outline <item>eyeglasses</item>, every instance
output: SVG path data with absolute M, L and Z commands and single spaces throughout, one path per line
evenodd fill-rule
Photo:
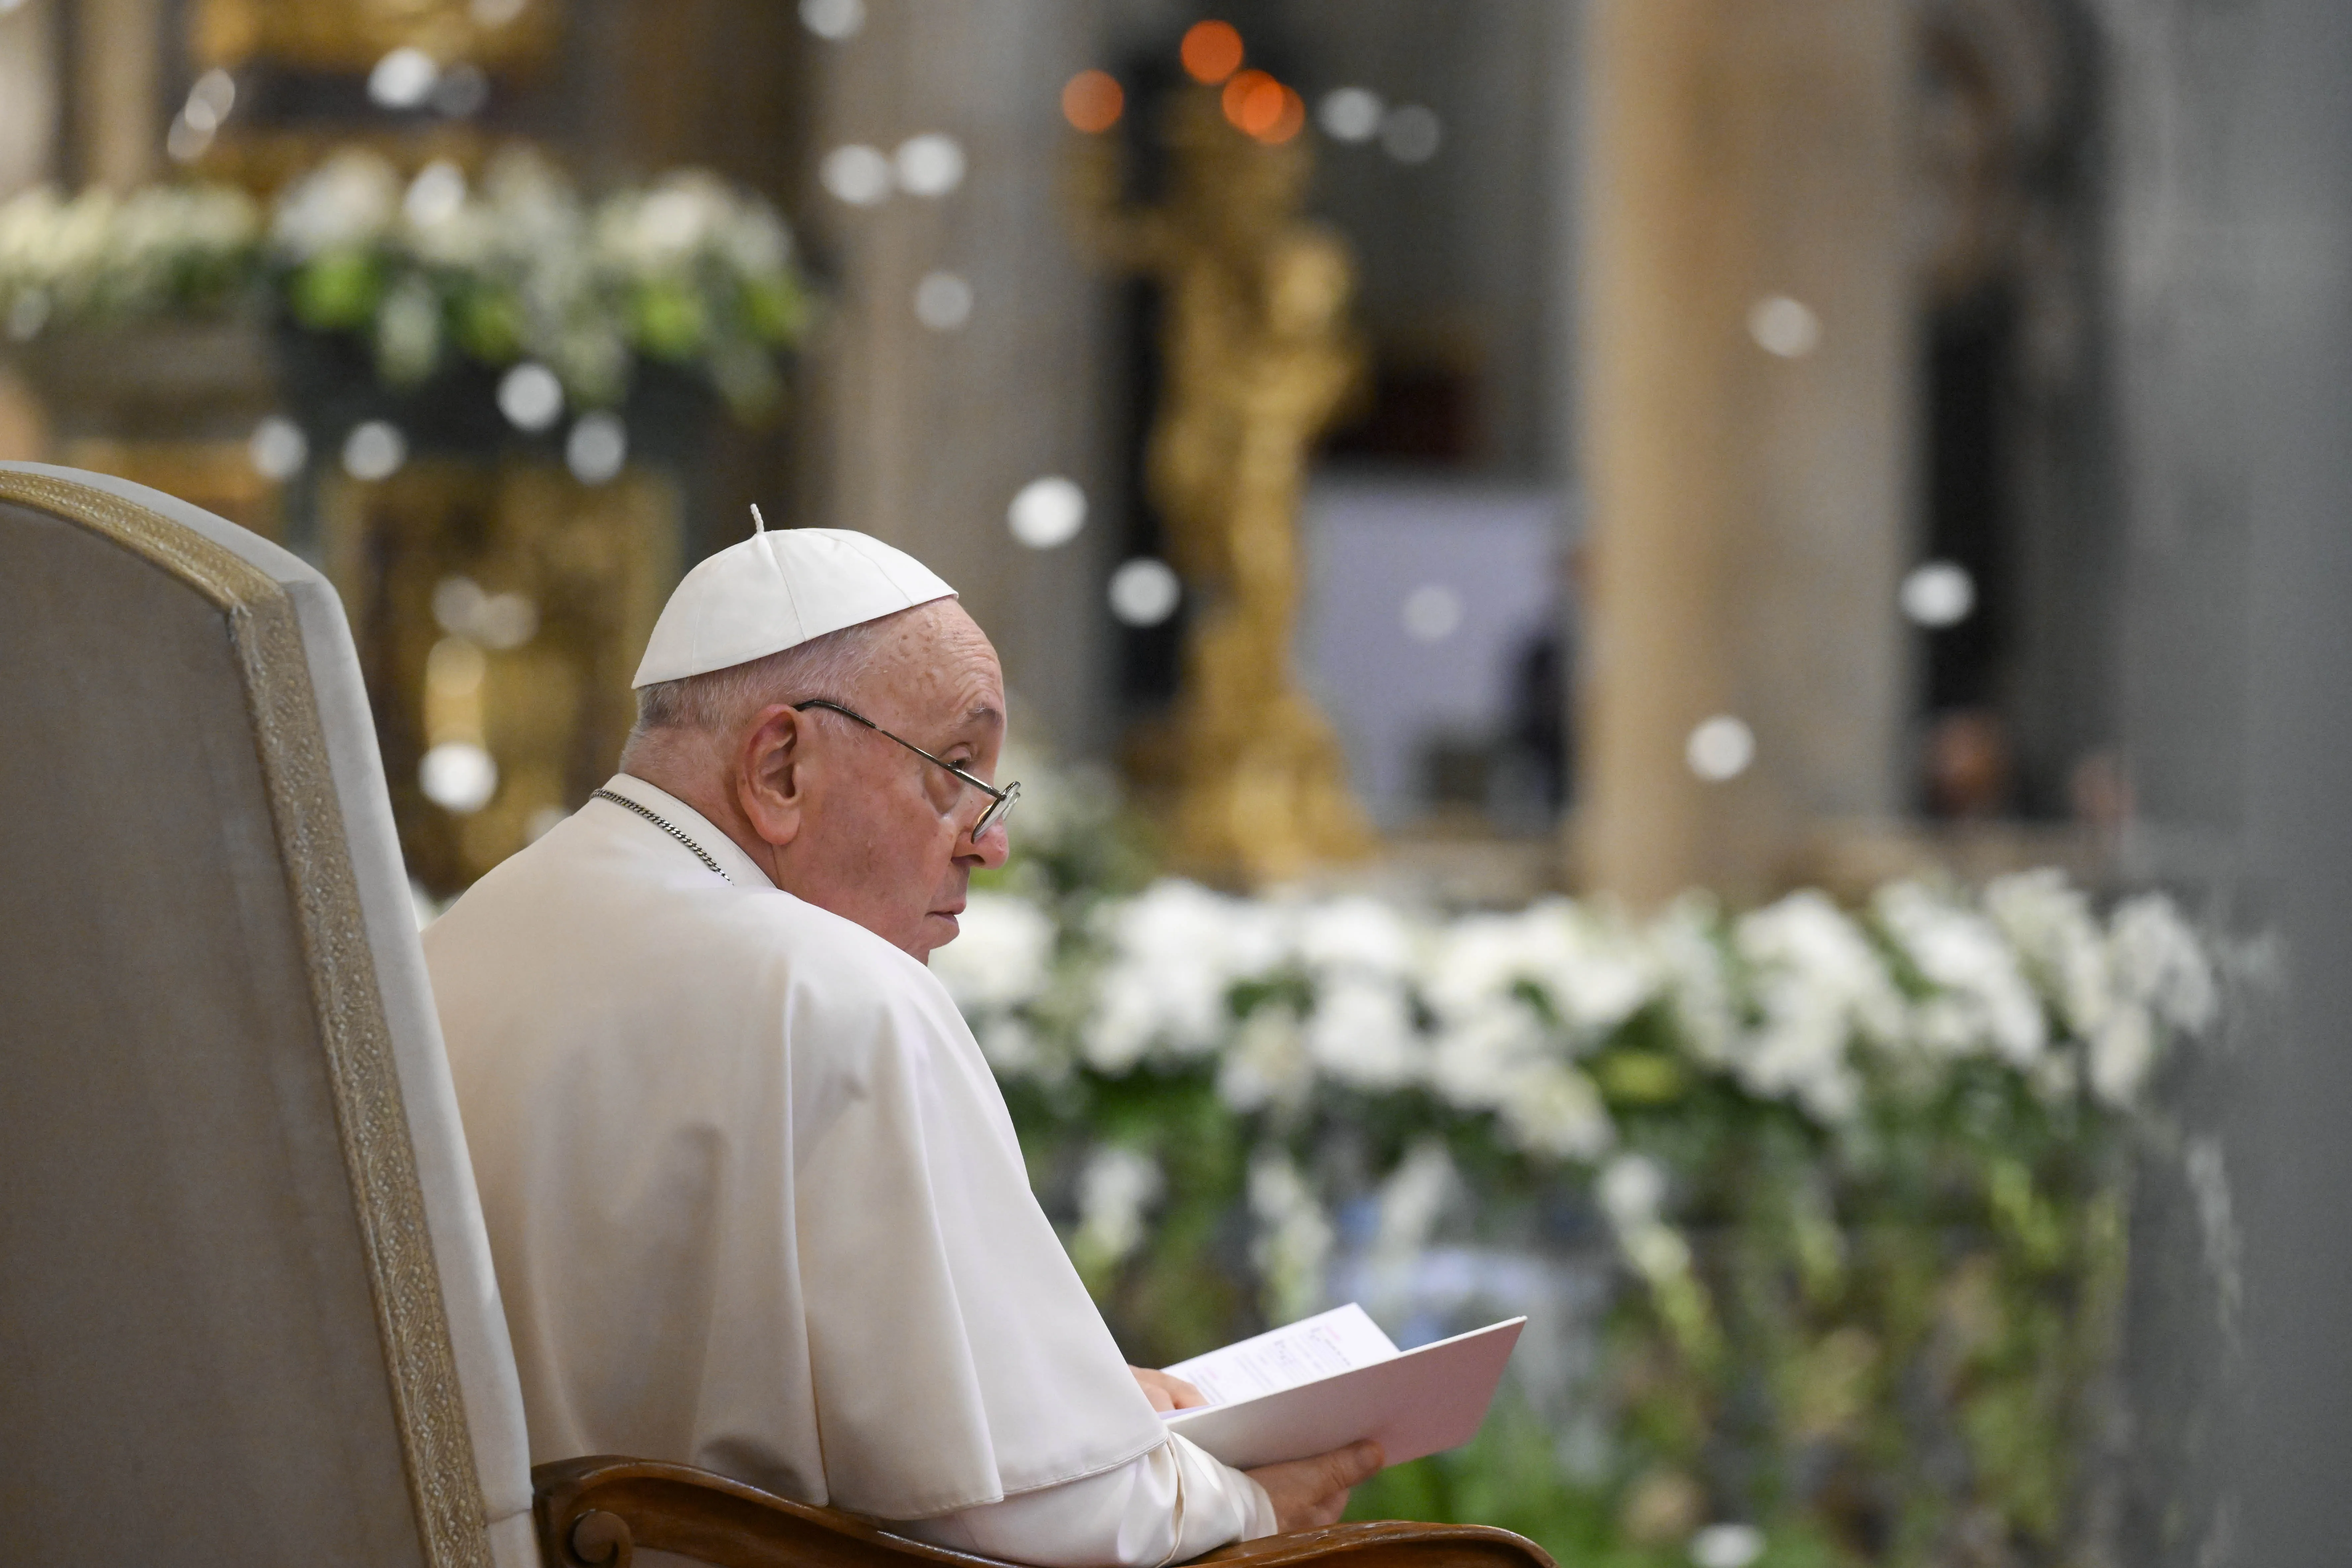
M 793 705 L 795 712 L 820 707 L 840 714 L 884 736 L 941 768 L 965 784 L 982 793 L 992 802 L 967 834 L 975 842 L 1004 820 L 1021 795 L 1021 785 L 1016 780 L 999 789 L 981 780 L 969 772 L 887 731 L 863 715 L 840 703 L 825 699 L 814 699 Z

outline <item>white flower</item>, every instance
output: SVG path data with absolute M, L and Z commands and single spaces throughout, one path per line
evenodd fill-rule
M 1233 1024 L 1227 999 L 1235 981 L 1270 973 L 1284 961 L 1281 918 L 1261 901 L 1224 897 L 1181 879 L 1167 879 L 1124 903 L 1107 907 L 1097 916 L 1113 954 L 1099 980 L 1096 1006 L 1083 1031 L 1087 1059 L 1104 1072 L 1124 1071 L 1156 1047 L 1177 1056 L 1198 1056 L 1216 1048 Z
M 2132 1001 L 2115 1005 L 2090 1033 L 2087 1041 L 2087 1079 L 2094 1092 L 2103 1100 L 2119 1109 L 2128 1107 L 2137 1098 L 2155 1061 L 2157 1042 L 2154 1024 L 2147 1008 Z
M 1594 1160 L 1615 1142 L 1615 1129 L 1595 1087 L 1584 1074 L 1563 1063 L 1547 1060 L 1515 1072 L 1499 1109 L 1499 1121 L 1519 1147 L 1529 1152 L 1559 1159 Z
M 1392 903 L 1361 895 L 1305 905 L 1295 913 L 1297 958 L 1311 973 L 1360 972 L 1384 977 L 1402 977 L 1411 972 L 1416 948 L 1415 932 L 1402 912 Z
M 1603 1212 L 1614 1228 L 1628 1233 L 1657 1221 L 1668 1188 L 1664 1171 L 1654 1159 L 1634 1152 L 1617 1155 L 1602 1171 L 1595 1188 Z
M 2084 894 L 2066 883 L 2063 873 L 2053 868 L 2000 877 L 1986 887 L 1983 901 L 1986 911 L 2016 949 L 2021 966 L 2071 1033 L 2084 1039 L 2098 1026 L 2115 1002 L 2105 940 Z
M 1738 1026 L 1727 957 L 1714 935 L 1717 917 L 1713 901 L 1702 894 L 1686 894 L 1675 900 L 1652 925 L 1647 935 L 1667 1004 L 1692 1056 L 1701 1062 L 1719 1066 L 1727 1063 Z
M 1315 1084 L 1315 1065 L 1306 1047 L 1298 1023 L 1287 1006 L 1269 1005 L 1255 1008 L 1241 1025 L 1220 1061 L 1217 1091 L 1226 1106 L 1244 1114 L 1273 1105 L 1293 1110 L 1307 1103 Z
M 1596 915 L 1564 899 L 1549 899 L 1514 914 L 1480 914 L 1463 917 L 1433 946 L 1423 981 L 1423 992 L 1440 1016 L 1458 1017 L 1475 1014 L 1528 984 L 1537 988 L 1572 1033 L 1586 1040 L 1596 1038 L 1621 1025 L 1658 994 L 1661 975 L 1647 948 L 1622 921 Z
M 2127 900 L 2116 910 L 2110 924 L 2109 951 L 2118 992 L 2171 1027 L 2194 1033 L 2208 1028 L 2219 1012 L 2219 996 L 2212 967 L 2200 942 L 2169 899 L 2160 894 L 2147 894 Z
M 1078 1179 L 1079 1226 L 1073 1240 L 1073 1252 L 1097 1265 L 1115 1263 L 1129 1255 L 1144 1238 L 1146 1211 L 1160 1197 L 1164 1183 L 1159 1163 L 1145 1154 L 1120 1146 L 1106 1146 L 1094 1151 Z
M 1442 1018 L 1459 1019 L 1475 1016 L 1502 1003 L 1517 1005 L 1513 993 L 1521 981 L 1536 983 L 1551 965 L 1554 950 L 1545 921 L 1529 910 L 1516 914 L 1475 913 L 1457 918 L 1432 946 L 1422 981 L 1422 992 Z
M 1544 1058 L 1547 1041 L 1540 1023 L 1527 1007 L 1507 997 L 1490 1000 L 1483 1009 L 1444 1026 L 1434 1042 L 1431 1079 L 1441 1096 L 1456 1108 L 1472 1110 L 1497 1109 L 1513 1091 L 1519 1074 Z
M 1315 1007 L 1306 1029 L 1306 1047 L 1315 1065 L 1337 1081 L 1353 1087 L 1376 1090 L 1398 1088 L 1419 1079 L 1425 1073 L 1427 1053 L 1420 1041 L 1404 992 L 1394 981 L 1349 974 L 1329 980 L 1318 987 Z
M 1738 1035 L 1726 1053 L 1745 1087 L 1759 1096 L 1795 1100 L 1818 1120 L 1840 1121 L 1853 1113 L 1861 1089 L 1847 1056 L 1854 1038 L 1882 1043 L 1895 1038 L 1903 1018 L 1903 1001 L 1882 961 L 1857 927 L 1822 894 L 1807 889 L 1740 918 L 1733 927 L 1733 947 L 1754 972 L 1759 1023 Z
M 1011 1010 L 1034 1000 L 1050 984 L 1056 931 L 1052 918 L 1031 900 L 1006 892 L 971 891 L 959 921 L 960 935 L 932 952 L 929 965 L 967 1016 Z
M 1944 993 L 1927 1004 L 1919 1037 L 1932 1050 L 1950 1055 L 1985 1047 L 2013 1066 L 2026 1067 L 2038 1058 L 2049 1043 L 2045 1009 L 2021 971 L 2017 952 L 1990 921 L 1913 882 L 1895 882 L 1879 890 L 1872 907 L 1886 931 L 1928 982 Z

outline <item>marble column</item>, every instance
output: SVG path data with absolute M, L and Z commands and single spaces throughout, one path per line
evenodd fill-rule
M 75 125 L 79 182 L 126 190 L 148 182 L 159 173 L 163 161 L 165 115 L 163 107 L 163 9 L 160 0 L 81 0 L 71 13 Z
M 1886 815 L 1897 806 L 1906 658 L 1895 593 L 1909 539 L 1913 303 L 1905 237 L 1906 81 L 1911 70 L 1904 6 L 1887 0 L 1592 0 L 1588 12 L 1580 431 L 1593 533 L 1577 856 L 1585 885 L 1647 905 L 1692 885 L 1751 898 L 1798 874 L 1806 840 L 1826 820 Z M 1709 720 L 1716 773 L 1740 762 L 1740 735 L 1753 737 L 1752 756 L 1725 778 L 1693 768 L 1692 736 Z
M 1108 738 L 1110 637 L 1104 588 L 1117 530 L 1107 511 L 1116 489 L 1102 422 L 1112 371 L 1101 348 L 1105 291 L 1079 260 L 1058 186 L 1066 137 L 1058 99 L 1067 77 L 1090 65 L 1091 6 L 1077 0 L 966 0 L 955 5 L 872 0 L 856 34 L 816 46 L 814 159 L 849 144 L 892 153 L 913 136 L 943 132 L 960 144 L 968 166 L 954 190 L 929 196 L 898 190 L 868 206 L 845 203 L 810 179 L 814 247 L 832 272 L 831 316 L 810 356 L 812 487 L 798 521 L 865 530 L 912 551 L 952 583 L 999 647 L 1016 701 L 1016 738 L 1046 739 L 1063 754 L 1099 752 Z M 1076 479 L 1092 501 L 1088 525 L 1071 542 L 1044 552 L 1016 544 L 1006 525 L 1007 506 L 1025 483 L 1049 474 Z M 969 320 L 945 331 L 918 319 L 916 290 L 933 273 L 952 274 L 971 289 Z

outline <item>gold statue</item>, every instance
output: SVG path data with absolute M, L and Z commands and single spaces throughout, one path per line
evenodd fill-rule
M 1112 263 L 1158 279 L 1163 289 L 1165 386 L 1150 437 L 1146 484 L 1194 605 L 1171 749 L 1176 858 L 1190 870 L 1224 882 L 1252 885 L 1295 877 L 1318 862 L 1358 858 L 1370 849 L 1372 835 L 1347 784 L 1345 761 L 1326 719 L 1297 683 L 1291 654 L 1300 574 L 1296 523 L 1310 447 L 1360 377 L 1364 355 L 1347 321 L 1353 267 L 1339 237 L 1299 216 L 1311 160 L 1302 137 L 1269 146 L 1228 125 L 1211 89 L 1179 95 L 1170 118 L 1172 193 L 1162 205 L 1141 210 L 1121 205 L 1116 143 L 1092 136 L 1079 145 L 1074 181 L 1086 237 Z

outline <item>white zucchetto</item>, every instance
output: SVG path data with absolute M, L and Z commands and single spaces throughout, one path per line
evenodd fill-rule
M 686 575 L 662 610 L 633 681 L 635 689 L 721 669 L 787 649 L 818 637 L 941 598 L 956 596 L 956 591 L 912 556 L 869 536 L 854 531 L 815 528 L 767 531 L 762 524 L 751 537 L 706 558 Z

